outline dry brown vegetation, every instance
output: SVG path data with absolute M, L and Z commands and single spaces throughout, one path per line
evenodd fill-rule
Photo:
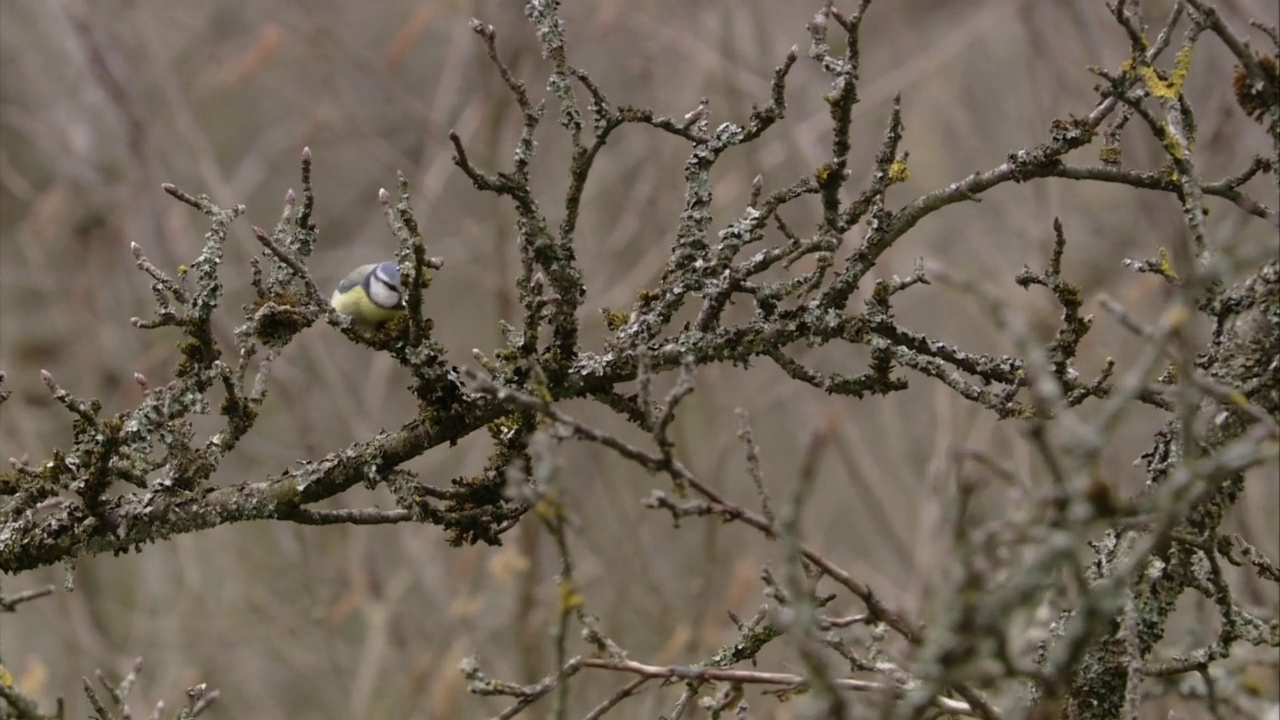
M 518 2 L 238 3 L 5 2 L 0 5 L 0 366 L 12 395 L 0 411 L 0 456 L 38 464 L 69 442 L 68 417 L 41 380 L 42 368 L 75 396 L 99 398 L 109 414 L 143 401 L 135 372 L 162 386 L 179 358 L 176 329 L 135 330 L 129 318 L 153 316 L 152 280 L 136 269 L 130 242 L 170 274 L 205 247 L 206 218 L 158 190 L 163 182 L 248 211 L 228 235 L 214 337 L 227 347 L 250 299 L 249 260 L 263 252 L 249 227 L 276 224 L 286 188 L 298 186 L 298 151 L 311 147 L 319 243 L 307 267 L 324 292 L 351 267 L 396 253 L 377 194 L 404 171 L 429 252 L 446 260 L 427 291 L 425 311 L 451 363 L 477 369 L 470 350 L 502 348 L 499 320 L 521 324 L 516 214 L 507 200 L 478 190 L 454 164 L 453 129 L 478 168 L 507 168 L 521 129 L 520 111 L 466 20 L 472 16 L 497 28 L 500 57 L 539 100 L 551 69 Z M 143 708 L 203 681 L 223 694 L 205 718 L 492 717 L 513 700 L 471 695 L 459 664 L 472 655 L 487 678 L 533 684 L 557 670 L 553 629 L 563 613 L 561 539 L 571 546 L 576 596 L 630 659 L 656 667 L 700 663 L 740 635 L 727 613 L 746 619 L 779 602 L 760 578 L 766 565 L 788 589 L 789 545 L 741 523 L 673 515 L 641 503 L 656 488 L 672 495 L 671 478 L 641 469 L 598 443 L 556 444 L 558 506 L 507 531 L 501 545 L 450 546 L 432 524 L 314 526 L 280 521 L 230 524 L 143 547 L 0 577 L 5 596 L 51 584 L 60 589 L 0 617 L 0 661 L 19 689 L 46 707 L 65 696 L 68 718 L 89 715 L 79 678 L 145 661 L 133 698 Z M 748 414 L 762 472 L 779 513 L 807 466 L 813 489 L 798 523 L 805 543 L 910 619 L 934 627 L 948 623 L 965 554 L 954 532 L 1041 511 L 1050 486 L 1036 435 L 925 376 L 898 369 L 910 389 L 853 400 L 792 381 L 771 362 L 703 365 L 669 432 L 677 460 L 713 492 L 760 511 L 735 409 Z M 1116 71 L 1130 55 L 1129 38 L 1102 2 L 882 0 L 865 17 L 846 202 L 869 181 L 898 92 L 910 175 L 886 192 L 893 208 L 1048 140 L 1053 120 L 1087 116 L 1099 102 L 1089 65 Z M 1086 383 L 1114 357 L 1118 376 L 1142 362 L 1151 345 L 1100 305 L 1105 295 L 1151 327 L 1179 296 L 1164 278 L 1122 264 L 1190 244 L 1182 204 L 1173 193 L 1059 178 L 1009 184 L 929 215 L 881 255 L 849 305 L 860 309 L 876 280 L 908 276 L 923 257 L 936 280 L 893 297 L 899 323 L 972 352 L 1019 355 L 1027 340 L 1049 343 L 1063 313 L 1052 293 L 1012 282 L 1022 267 L 1048 268 L 1057 216 L 1067 241 L 1061 274 L 1083 289 L 1084 313 L 1097 316 L 1073 363 Z M 831 158 L 830 79 L 806 54 L 816 2 L 601 1 L 564 7 L 570 57 L 612 100 L 680 118 L 707 98 L 713 128 L 767 104 L 774 72 L 794 44 L 801 55 L 787 81 L 787 118 L 757 141 L 727 153 L 713 171 L 715 229 L 742 215 L 759 174 L 768 193 L 813 173 Z M 214 486 L 258 481 L 410 420 L 418 408 L 405 367 L 321 322 L 301 333 L 276 360 L 257 424 L 216 470 Z M 682 174 L 689 144 L 647 127 L 620 130 L 603 150 L 584 193 L 575 249 L 587 292 L 578 313 L 583 350 L 602 351 L 609 336 L 600 309 L 629 310 L 640 292 L 659 283 L 685 202 Z M 1231 85 L 1235 57 L 1221 41 L 1199 42 L 1183 92 L 1198 120 L 1197 173 L 1215 182 L 1275 153 L 1269 132 L 1241 111 Z M 1270 221 L 1216 196 L 1204 225 L 1226 287 L 1275 262 L 1277 184 L 1263 172 L 1240 189 L 1270 209 Z M 1218 532 L 1239 533 L 1273 561 L 1280 553 L 1280 491 L 1272 436 Z M 1150 476 L 1136 461 L 1170 414 L 1136 403 L 1101 446 L 1097 475 L 1123 503 L 1141 496 Z M 418 456 L 403 466 L 435 486 L 482 471 L 494 442 L 482 431 Z M 571 151 L 549 101 L 529 185 L 557 220 Z M 1275 643 L 1233 656 L 1218 692 L 1277 706 Z M 1213 642 L 1221 618 L 1208 596 L 1184 594 L 1157 653 L 1172 657 Z M 1152 681 L 1142 717 L 1238 717 L 1225 702 L 1209 703 L 1174 680 Z M 569 684 L 568 717 L 581 717 L 636 676 L 587 667 Z M 1280 592 L 1249 568 L 1226 568 L 1238 603 L 1276 625 Z M 649 683 L 608 717 L 669 717 L 685 685 Z M 800 348 L 794 356 L 823 371 L 862 372 L 867 346 Z M 1120 143 L 1126 167 L 1160 170 L 1166 153 L 1136 119 Z M 808 675 L 803 637 L 766 646 L 753 670 Z M 561 411 L 641 445 L 650 440 L 593 401 L 557 403 Z M 1246 21 L 1280 22 L 1272 1 L 1223 0 L 1221 18 L 1267 48 Z M 750 717 L 803 718 L 815 700 L 780 701 L 747 684 Z M 323 507 L 394 507 L 388 491 L 357 486 Z M 785 211 L 789 226 L 806 235 L 823 219 L 813 199 Z M 1014 635 L 1032 648 L 1055 618 L 1028 614 Z M 1178 335 L 1192 349 L 1208 343 L 1212 321 L 1199 316 Z M 823 613 L 856 617 L 866 609 L 844 592 Z M 1147 1 L 1141 10 L 1156 32 L 1174 3 Z M 523 714 L 550 718 L 555 702 L 547 697 Z M 1011 310 L 1023 331 L 1013 333 L 991 305 Z M 562 538 L 547 530 L 563 510 L 571 518 Z M 672 372 L 654 381 L 658 399 L 676 382 Z M 1091 422 L 1106 406 L 1098 400 L 1078 409 Z M 571 655 L 590 652 L 570 625 Z M 956 505 L 981 476 L 961 522 Z M 735 321 L 750 319 L 750 302 L 728 309 Z M 1158 67 L 1172 68 L 1182 29 Z M 217 416 L 198 420 L 198 434 L 218 428 Z M 1093 166 L 1100 140 L 1078 153 Z M 879 693 L 846 695 L 871 708 Z M 1101 537 L 1103 521 L 1080 537 Z

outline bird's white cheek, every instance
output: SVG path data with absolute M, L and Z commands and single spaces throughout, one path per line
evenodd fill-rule
M 370 299 L 376 304 L 382 307 L 393 307 L 399 300 L 399 294 L 395 291 L 375 279 L 370 285 Z

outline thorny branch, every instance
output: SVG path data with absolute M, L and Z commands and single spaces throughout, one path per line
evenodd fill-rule
M 1277 210 L 1245 191 L 1252 179 L 1280 171 L 1280 32 L 1258 26 L 1275 49 L 1260 53 L 1205 0 L 1178 0 L 1153 38 L 1134 0 L 1108 6 L 1130 44 L 1129 58 L 1116 69 L 1098 69 L 1097 105 L 1052 123 L 1043 143 L 1009 152 L 1006 161 L 896 205 L 888 197 L 909 176 L 906 121 L 895 97 L 871 169 L 850 167 L 852 110 L 859 100 L 864 25 L 875 20 L 871 0 L 846 13 L 827 0 L 808 26 L 808 58 L 828 77 L 829 157 L 813 172 L 770 189 L 757 176 L 742 212 L 716 226 L 711 170 L 726 153 L 762 137 L 787 117 L 789 79 L 800 58 L 795 47 L 775 66 L 766 102 L 741 122 L 713 120 L 709 101 L 674 116 L 614 102 L 588 71 L 572 63 L 555 0 L 527 0 L 526 12 L 552 70 L 546 84 L 572 152 L 559 224 L 532 192 L 531 175 L 544 107 L 504 61 L 496 28 L 474 19 L 470 24 L 523 118 L 508 170 L 477 168 L 458 133 L 450 133 L 455 164 L 477 189 L 510 200 L 518 218 L 520 323 L 503 327 L 506 346 L 473 356 L 480 370 L 452 365 L 421 305 L 442 259 L 429 257 L 405 179 L 379 194 L 408 292 L 406 316 L 370 333 L 353 326 L 329 307 L 306 264 L 318 240 L 310 149 L 301 154 L 302 203 L 291 189 L 274 229 L 251 228 L 264 251 L 250 263 L 255 300 L 243 308 L 232 348 L 217 343 L 210 320 L 221 310 L 223 249 L 244 206 L 225 209 L 166 183 L 164 192 L 206 216 L 210 225 L 201 254 L 174 277 L 132 246 L 136 266 L 150 279 L 156 314 L 135 327 L 180 332 L 182 358 L 163 386 L 136 374 L 143 403 L 113 416 L 43 372 L 50 395 L 73 417 L 74 441 L 38 465 L 15 459 L 0 480 L 0 569 L 12 572 L 113 552 L 228 523 L 271 519 L 306 524 L 423 522 L 442 526 L 453 544 L 495 542 L 531 510 L 554 539 L 561 558 L 554 673 L 529 686 L 489 678 L 473 658 L 462 665 L 474 693 L 516 699 L 499 717 L 514 717 L 549 695 L 557 718 L 569 716 L 569 685 L 587 669 L 638 675 L 590 711 L 597 719 L 660 681 L 684 687 L 669 716 L 681 719 L 696 702 L 713 716 L 747 713 L 746 686 L 770 686 L 779 700 L 804 691 L 827 717 L 850 716 L 849 692 L 873 693 L 896 718 L 939 712 L 977 717 L 1132 718 L 1161 679 L 1197 671 L 1207 678 L 1241 647 L 1280 648 L 1280 622 L 1236 601 L 1223 564 L 1251 567 L 1266 581 L 1280 582 L 1276 561 L 1221 525 L 1226 512 L 1242 497 L 1244 471 L 1276 460 L 1280 412 L 1280 258 L 1266 257 L 1241 279 L 1227 277 L 1206 224 L 1205 198 L 1224 198 L 1246 215 L 1279 226 Z M 801 516 L 825 442 L 821 427 L 787 482 L 764 475 L 761 447 L 744 414 L 740 433 L 758 510 L 715 490 L 681 463 L 669 430 L 702 365 L 768 359 L 792 380 L 853 399 L 901 391 L 911 374 L 929 377 L 1024 430 L 1050 485 L 1022 517 L 976 527 L 966 510 L 986 481 L 1015 482 L 1011 471 L 976 451 L 958 450 L 950 473 L 959 494 L 945 530 L 959 551 L 942 613 L 927 625 L 804 541 Z M 604 632 L 575 576 L 572 548 L 573 498 L 556 482 L 555 443 L 592 442 L 672 483 L 672 493 L 653 487 L 643 504 L 680 521 L 708 516 L 750 527 L 785 547 L 782 572 L 761 569 L 766 605 L 749 621 L 731 617 L 738 636 L 700 664 L 659 666 L 633 661 Z M 926 217 L 1005 184 L 1061 177 L 1169 194 L 1180 204 L 1186 240 L 1122 265 L 1165 280 L 1169 303 L 1153 325 L 1104 298 L 1110 316 L 1144 340 L 1145 351 L 1127 368 L 1112 361 L 1088 378 L 1075 365 L 1095 318 L 1082 313 L 1085 291 L 1063 274 L 1069 223 L 1053 219 L 1049 267 L 1017 274 L 1019 286 L 1049 293 L 1061 308 L 1060 324 L 1047 344 L 1033 335 L 1019 311 L 986 285 L 920 261 L 909 276 L 866 281 L 884 254 Z M 262 478 L 216 487 L 211 474 L 253 427 L 281 349 L 318 320 L 393 358 L 410 372 L 419 414 L 401 427 Z M 626 310 L 601 309 L 609 333 L 599 353 L 581 344 L 584 282 L 576 251 L 585 187 L 609 139 L 637 125 L 688 146 L 681 213 L 671 223 L 669 255 L 660 279 Z M 1194 110 L 1182 91 L 1196 50 L 1213 37 L 1236 58 L 1235 100 L 1272 137 L 1271 152 L 1224 179 L 1203 177 Z M 1017 352 L 995 355 L 946 343 L 903 324 L 893 314 L 896 297 L 928 288 L 975 302 L 989 313 Z M 1142 459 L 1150 481 L 1139 497 L 1120 498 L 1099 473 L 1106 440 L 1139 402 L 1165 411 L 1169 418 Z M 1213 601 L 1223 620 L 1214 643 L 1166 658 L 1155 649 L 1175 602 L 1188 589 Z M 409 460 L 484 429 L 496 446 L 483 472 L 436 485 L 401 467 Z M 644 445 L 595 428 L 560 408 L 570 399 L 593 399 L 645 431 Z M 862 370 L 827 373 L 805 365 L 803 350 L 832 344 L 867 347 L 870 360 Z M 1154 171 L 1125 167 L 1118 142 L 1124 131 L 1146 133 L 1163 147 L 1165 166 Z M 358 484 L 387 487 L 397 507 L 322 510 L 313 506 Z M 789 643 L 801 660 L 802 674 L 741 668 L 772 641 Z M 785 223 L 782 210 L 807 201 L 820 208 L 822 221 L 806 236 Z M 214 412 L 209 395 L 220 391 L 221 429 L 199 442 L 191 420 Z M 1033 615 L 1042 639 L 1027 647 L 1010 618 Z M 1100 165 L 1080 164 L 1067 156 L 1101 139 Z M 1210 342 L 1198 344 L 1187 329 L 1196 316 L 1214 324 Z M 666 397 L 653 397 L 655 378 L 678 373 Z M 46 591 L 0 598 L 6 612 Z M 734 303 L 753 310 L 746 322 L 727 319 Z M 574 625 L 581 627 L 588 654 L 575 656 Z M 2 682 L 3 699 L 20 709 L 24 701 Z M 674 323 L 686 304 L 697 307 L 691 323 Z M 780 506 L 770 495 L 778 485 L 793 490 Z M 108 692 L 118 708 L 130 681 Z M 111 711 L 86 687 L 99 715 Z M 812 270 L 791 271 L 805 257 Z
M 88 678 L 82 678 L 82 689 L 98 720 L 129 720 L 134 717 L 128 702 L 143 667 L 142 657 L 133 661 L 130 671 L 117 683 L 112 683 L 101 670 L 96 673 L 95 678 L 106 695 L 105 700 Z M 6 704 L 0 707 L 3 717 L 24 720 L 62 720 L 66 717 L 64 703 L 60 697 L 53 713 L 43 713 L 35 701 L 16 687 L 4 666 L 0 664 L 0 700 Z M 157 702 L 148 717 L 154 720 L 171 717 L 175 720 L 193 720 L 203 715 L 220 697 L 220 691 L 210 689 L 203 683 L 186 689 L 186 702 L 172 715 L 166 714 L 166 704 L 162 701 Z

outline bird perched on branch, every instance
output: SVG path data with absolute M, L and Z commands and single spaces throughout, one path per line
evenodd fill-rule
M 380 262 L 357 267 L 339 283 L 331 297 L 331 304 L 338 313 L 351 317 L 354 323 L 363 329 L 373 329 L 387 322 L 405 311 L 400 284 L 400 273 L 396 262 Z

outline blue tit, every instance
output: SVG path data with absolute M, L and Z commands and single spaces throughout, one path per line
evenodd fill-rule
M 400 289 L 400 272 L 395 262 L 382 262 L 359 266 L 339 283 L 331 297 L 331 304 L 338 313 L 351 317 L 356 325 L 364 329 L 372 329 L 390 320 L 405 310 Z

